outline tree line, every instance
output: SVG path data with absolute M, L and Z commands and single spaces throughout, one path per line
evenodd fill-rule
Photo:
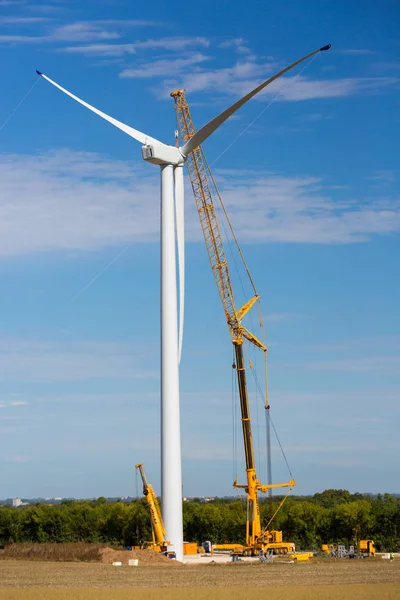
M 400 551 L 400 499 L 388 494 L 373 497 L 368 495 L 352 494 L 344 490 L 327 490 L 322 493 L 307 497 L 294 496 L 287 499 L 271 524 L 270 529 L 282 530 L 285 540 L 295 542 L 297 549 L 318 550 L 323 543 L 357 544 L 360 539 L 374 539 L 378 551 Z M 16 542 L 91 542 L 124 545 L 136 545 L 151 540 L 151 528 L 149 516 L 144 499 L 127 502 L 107 502 L 104 497 L 94 501 L 68 500 L 56 505 L 37 504 L 25 507 L 0 506 L 0 545 Z M 184 540 L 200 543 L 207 540 L 217 543 L 232 542 L 245 543 L 246 503 L 244 499 L 218 499 L 205 503 L 201 499 L 183 503 Z M 261 501 L 260 506 L 263 525 L 267 525 L 283 497 L 275 497 Z

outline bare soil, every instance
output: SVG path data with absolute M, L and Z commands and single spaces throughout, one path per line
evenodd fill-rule
M 0 551 L 0 559 L 6 560 L 10 559 L 17 560 L 43 561 L 62 562 L 97 562 L 107 564 L 111 564 L 114 562 L 122 562 L 123 565 L 128 565 L 129 559 L 138 559 L 141 565 L 159 565 L 177 567 L 176 562 L 156 552 L 148 550 L 118 550 L 99 544 L 74 543 L 58 544 L 47 543 L 39 544 L 34 544 L 23 543 L 19 544 L 9 544 L 4 550 Z
M 398 584 L 397 592 L 400 599 L 400 559 L 392 562 L 379 559 L 373 560 L 333 560 L 329 559 L 313 562 L 293 564 L 253 564 L 229 563 L 225 565 L 212 564 L 193 566 L 174 563 L 175 568 L 171 568 L 170 564 L 150 566 L 142 564 L 139 559 L 139 567 L 115 567 L 109 564 L 99 563 L 46 562 L 15 560 L 0 560 L 0 588 L 110 588 L 143 588 L 159 588 L 163 588 L 162 595 L 170 588 L 178 589 L 201 588 L 237 588 L 245 587 L 262 588 L 273 586 L 296 588 L 296 595 L 299 587 L 308 587 L 356 585 Z M 150 590 L 145 591 L 147 597 Z
M 160 597 L 160 590 L 156 588 L 148 588 L 144 594 L 143 588 L 108 589 L 86 589 L 82 588 L 56 589 L 0 589 L 0 600 L 143 600 L 144 597 L 148 600 L 166 600 L 232 600 L 232 598 L 239 598 L 245 600 L 265 600 L 269 598 L 279 598 L 279 600 L 398 600 L 400 596 L 400 585 L 386 584 L 363 585 L 300 587 L 281 587 L 257 588 L 251 587 L 197 588 L 163 589 Z

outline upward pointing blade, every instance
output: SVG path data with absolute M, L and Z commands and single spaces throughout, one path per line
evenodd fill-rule
M 121 122 L 117 120 L 87 103 L 64 88 L 36 69 L 37 74 L 45 79 L 57 88 L 73 99 L 104 119 L 130 136 L 143 144 L 149 144 L 164 145 L 163 143 Z
M 261 91 L 268 85 L 281 76 L 302 62 L 318 53 L 329 49 L 331 45 L 327 45 L 309 54 L 298 60 L 281 71 L 261 84 L 246 95 L 195 133 L 185 145 L 181 148 L 181 152 L 185 157 L 205 140 L 224 122 L 248 101 Z

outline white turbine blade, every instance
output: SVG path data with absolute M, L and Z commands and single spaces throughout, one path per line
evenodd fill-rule
M 174 171 L 175 177 L 175 199 L 176 221 L 177 239 L 178 261 L 179 291 L 179 331 L 178 358 L 179 364 L 181 359 L 183 339 L 184 321 L 185 284 L 185 249 L 184 226 L 184 191 L 183 168 L 183 164 L 175 167 Z
M 61 86 L 36 69 L 37 74 L 47 80 L 47 81 L 79 103 L 87 108 L 127 134 L 131 137 L 144 144 L 149 144 L 164 145 L 163 143 L 123 123 L 90 105 Z
M 203 142 L 223 123 L 248 101 L 261 91 L 268 85 L 281 76 L 305 60 L 320 52 L 328 49 L 332 46 L 329 44 L 307 55 L 293 63 L 258 86 L 230 107 L 212 120 L 195 133 L 181 149 L 182 156 L 186 156 Z

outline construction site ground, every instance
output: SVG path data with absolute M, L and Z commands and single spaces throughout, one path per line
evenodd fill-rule
M 103 557 L 107 562 L 61 562 L 0 559 L 0 600 L 62 600 L 66 599 L 87 600 L 122 600 L 139 599 L 188 600 L 226 600 L 233 597 L 256 600 L 275 594 L 282 600 L 316 600 L 322 598 L 326 600 L 365 600 L 371 598 L 382 600 L 398 600 L 400 596 L 400 558 L 393 561 L 378 559 L 313 559 L 307 562 L 289 564 L 283 561 L 266 564 L 244 561 L 232 563 L 207 562 L 203 564 L 183 564 L 158 562 L 152 564 L 140 562 L 138 566 L 114 566 L 108 562 L 113 557 L 107 554 Z

